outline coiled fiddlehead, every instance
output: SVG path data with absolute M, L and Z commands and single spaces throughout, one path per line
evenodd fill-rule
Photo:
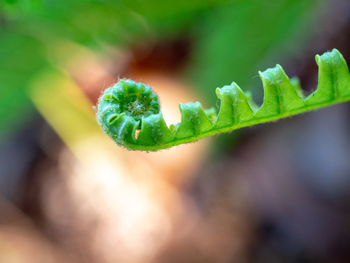
M 330 52 L 327 52 L 315 58 L 319 68 L 318 87 L 312 94 L 305 98 L 303 94 L 297 79 L 289 79 L 280 65 L 259 73 L 264 89 L 264 99 L 262 105 L 259 107 L 253 103 L 249 96 L 245 94 L 236 83 L 216 89 L 217 96 L 220 101 L 220 107 L 218 113 L 212 108 L 204 111 L 199 102 L 191 102 L 179 105 L 181 114 L 181 122 L 175 125 L 167 126 L 160 111 L 160 104 L 157 96 L 150 87 L 142 83 L 137 83 L 131 80 L 123 79 L 103 93 L 98 102 L 97 119 L 104 131 L 118 144 L 132 150 L 139 150 L 154 151 L 185 143 L 192 142 L 205 137 L 283 118 L 338 103 L 350 100 L 350 74 L 345 60 L 338 50 L 334 49 Z M 136 138 L 136 130 L 140 131 Z

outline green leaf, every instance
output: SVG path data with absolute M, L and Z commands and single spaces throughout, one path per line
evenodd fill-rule
M 318 89 L 305 99 L 297 79 L 289 79 L 280 65 L 259 73 L 263 83 L 264 93 L 264 99 L 261 106 L 257 107 L 252 104 L 249 95 L 245 95 L 236 83 L 216 89 L 217 96 L 220 101 L 220 109 L 218 114 L 211 109 L 204 111 L 200 102 L 180 104 L 181 117 L 181 123 L 171 126 L 171 130 L 167 127 L 156 103 L 160 103 L 153 92 L 144 94 L 145 85 L 141 83 L 136 83 L 130 80 L 122 80 L 116 85 L 106 90 L 99 100 L 97 118 L 103 129 L 110 136 L 120 145 L 132 150 L 139 150 L 154 151 L 198 140 L 205 137 L 279 119 L 350 100 L 350 74 L 345 60 L 338 50 L 334 49 L 330 52 L 326 52 L 321 56 L 317 55 L 316 59 L 319 69 Z M 138 139 L 135 135 L 140 117 L 140 112 L 133 117 L 133 111 L 122 112 L 121 107 L 129 109 L 131 105 L 143 110 L 145 115 L 141 117 L 141 129 Z M 150 107 L 155 110 L 150 114 Z M 112 111 L 114 115 L 110 117 Z

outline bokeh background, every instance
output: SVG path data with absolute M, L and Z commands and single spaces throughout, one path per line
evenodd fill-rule
M 101 92 L 120 78 L 130 78 L 152 85 L 160 97 L 165 118 L 168 124 L 180 122 L 178 103 L 200 100 L 205 107 L 216 105 L 215 88 L 235 81 L 246 91 L 251 91 L 256 102 L 262 102 L 262 87 L 257 72 L 280 63 L 289 76 L 298 76 L 306 93 L 313 91 L 317 84 L 317 71 L 314 56 L 336 47 L 350 62 L 350 2 L 346 0 L 162 0 L 0 0 L 0 263 L 53 263 L 60 262 L 117 263 L 188 263 L 202 262 L 229 263 L 350 262 L 350 104 L 343 104 L 272 123 L 251 128 L 154 153 L 132 152 L 119 148 L 101 131 L 95 120 L 94 106 Z

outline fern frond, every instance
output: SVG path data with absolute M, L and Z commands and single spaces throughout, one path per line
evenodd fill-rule
M 315 58 L 319 68 L 318 87 L 309 97 L 304 97 L 297 79 L 289 79 L 280 65 L 258 73 L 262 80 L 264 92 L 263 104 L 259 107 L 253 103 L 249 95 L 245 94 L 235 82 L 230 85 L 215 89 L 217 96 L 220 101 L 220 108 L 218 114 L 213 108 L 204 110 L 199 102 L 191 102 L 179 105 L 181 114 L 181 122 L 175 125 L 167 126 L 160 111 L 160 104 L 157 96 L 148 85 L 123 79 L 103 93 L 98 102 L 97 119 L 103 130 L 118 144 L 132 150 L 154 151 L 198 140 L 205 137 L 235 130 L 240 128 L 276 120 L 350 100 L 350 74 L 345 60 L 338 50 L 334 49 L 330 52 L 327 52 Z M 136 138 L 136 130 L 140 131 Z

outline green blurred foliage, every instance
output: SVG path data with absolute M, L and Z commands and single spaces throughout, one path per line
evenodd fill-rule
M 198 43 L 196 47 L 192 65 L 190 70 L 196 86 L 200 88 L 206 99 L 213 103 L 212 93 L 214 89 L 235 81 L 244 91 L 255 89 L 261 85 L 257 76 L 257 71 L 273 66 L 277 63 L 283 63 L 282 58 L 292 56 L 307 38 L 312 36 L 312 26 L 316 15 L 322 1 L 316 0 L 271 0 L 267 1 L 255 0 L 249 0 L 218 7 L 205 18 L 198 29 Z M 261 95 L 262 88 L 259 89 Z
M 32 108 L 27 96 L 26 85 L 35 73 L 39 71 L 47 65 L 45 56 L 43 53 L 43 46 L 36 40 L 31 37 L 17 33 L 3 31 L 0 35 L 0 108 L 0 135 L 5 133 L 12 128 L 20 127 L 23 123 L 28 120 L 28 115 L 32 112 Z
M 26 89 L 33 78 L 51 63 L 55 63 L 50 53 L 61 40 L 73 41 L 96 51 L 103 51 L 104 43 L 126 47 L 132 44 L 153 39 L 169 38 L 185 33 L 194 36 L 193 62 L 189 66 L 189 74 L 201 90 L 201 94 L 211 94 L 216 87 L 236 80 L 240 85 L 249 84 L 258 67 L 265 68 L 265 63 L 272 55 L 286 51 L 285 44 L 293 45 L 298 43 L 297 31 L 305 26 L 316 9 L 315 5 L 318 0 L 271 0 L 267 1 L 251 0 L 187 0 L 167 1 L 118 0 L 1 0 L 0 6 L 0 136 L 30 118 L 31 104 L 26 94 Z
M 161 36 L 172 35 L 182 31 L 195 18 L 196 12 L 227 1 L 200 0 L 190 1 L 180 0 L 175 2 L 171 1 L 134 1 L 124 0 L 120 1 L 76 0 L 8 0 L 0 2 L 0 79 L 1 83 L 0 90 L 0 136 L 16 127 L 26 119 L 30 119 L 31 104 L 26 94 L 26 89 L 30 80 L 44 68 L 52 58 L 49 53 L 53 46 L 57 45 L 57 40 L 66 39 L 100 51 L 105 43 L 122 46 L 142 40 L 147 37 L 157 38 Z

